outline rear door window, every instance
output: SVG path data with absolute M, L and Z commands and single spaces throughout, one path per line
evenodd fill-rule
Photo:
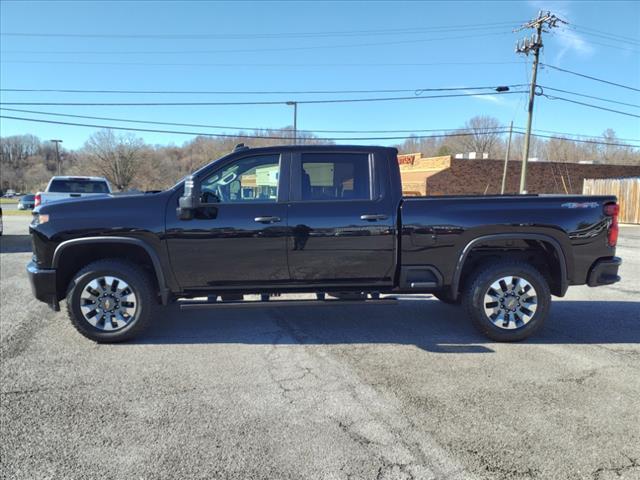
M 302 155 L 301 184 L 301 196 L 303 201 L 367 200 L 371 198 L 369 163 L 369 156 L 365 153 L 342 153 L 338 154 L 311 153 Z

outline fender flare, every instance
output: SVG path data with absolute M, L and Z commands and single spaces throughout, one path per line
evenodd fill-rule
M 458 259 L 451 284 L 451 294 L 455 300 L 458 295 L 458 289 L 461 275 L 464 264 L 471 250 L 478 244 L 486 241 L 499 240 L 536 240 L 545 242 L 551 245 L 554 249 L 559 259 L 561 277 L 560 282 L 560 296 L 564 296 L 568 287 L 567 263 L 564 251 L 561 245 L 556 239 L 549 235 L 528 233 L 507 233 L 503 234 L 498 234 L 486 235 L 475 238 L 467 243 L 461 252 Z
M 109 236 L 105 237 L 89 237 L 67 240 L 60 243 L 55 249 L 52 260 L 52 268 L 57 269 L 61 255 L 65 249 L 78 245 L 105 243 L 113 243 L 134 245 L 143 248 L 148 255 L 152 262 L 153 267 L 158 283 L 161 300 L 163 305 L 168 304 L 169 293 L 163 269 L 157 252 L 149 245 L 141 239 L 115 236 Z

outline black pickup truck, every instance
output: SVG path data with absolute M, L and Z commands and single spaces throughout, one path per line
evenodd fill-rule
M 151 194 L 62 201 L 36 208 L 30 229 L 34 256 L 27 268 L 35 297 L 56 309 L 65 297 L 70 320 L 80 333 L 93 340 L 105 342 L 122 341 L 140 334 L 170 301 L 198 305 L 198 298 L 206 298 L 206 305 L 230 302 L 241 305 L 244 294 L 260 294 L 262 302 L 286 292 L 313 292 L 320 301 L 327 297 L 374 302 L 383 294 L 430 293 L 446 303 L 462 303 L 474 325 L 489 338 L 500 341 L 522 340 L 540 329 L 549 312 L 551 295 L 563 296 L 570 284 L 596 286 L 617 282 L 620 259 L 615 256 L 618 205 L 614 196 L 450 196 L 403 198 L 396 149 L 383 147 L 343 146 L 288 146 L 250 149 L 240 144 L 232 153 L 201 168 L 168 190 Z

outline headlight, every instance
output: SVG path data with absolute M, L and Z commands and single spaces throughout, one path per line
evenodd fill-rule
M 38 214 L 34 216 L 34 223 L 37 225 L 47 223 L 49 220 L 49 214 Z

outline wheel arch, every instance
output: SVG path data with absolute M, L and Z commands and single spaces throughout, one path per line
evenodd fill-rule
M 61 243 L 55 249 L 52 260 L 52 266 L 57 272 L 57 286 L 59 299 L 65 296 L 67 286 L 76 272 L 89 262 L 105 258 L 126 258 L 137 264 L 148 267 L 153 276 L 163 305 L 168 304 L 169 291 L 163 269 L 157 252 L 147 243 L 140 239 L 125 237 L 87 237 L 68 240 Z M 109 252 L 98 253 L 93 249 L 99 245 L 106 245 L 118 248 Z
M 455 299 L 459 296 L 460 285 L 463 280 L 462 276 L 465 266 L 465 264 L 476 247 L 489 242 L 503 243 L 507 246 L 507 242 L 515 240 L 535 241 L 549 246 L 555 254 L 558 260 L 559 271 L 557 272 L 558 280 L 557 286 L 553 291 L 554 295 L 560 296 L 564 296 L 568 287 L 568 274 L 567 259 L 563 248 L 559 241 L 550 235 L 535 233 L 507 233 L 505 234 L 494 234 L 477 237 L 468 242 L 464 247 L 458 257 L 451 284 L 450 289 L 452 297 Z

